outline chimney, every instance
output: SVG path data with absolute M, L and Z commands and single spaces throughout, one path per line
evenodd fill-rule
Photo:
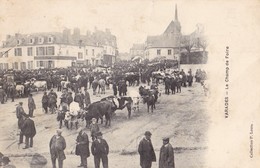
M 78 28 L 74 28 L 73 35 L 75 39 L 80 39 L 80 29 Z
M 6 34 L 6 40 L 10 39 L 11 37 L 12 36 L 8 34 L 7 36 Z
M 64 43 L 69 43 L 71 39 L 71 34 L 70 29 L 67 29 L 67 28 L 63 30 L 63 39 Z
M 22 34 L 17 33 L 15 33 L 15 37 L 17 38 Z

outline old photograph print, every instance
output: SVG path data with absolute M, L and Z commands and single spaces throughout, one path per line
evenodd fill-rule
M 91 168 L 211 168 L 255 168 L 260 166 L 259 107 L 259 83 L 260 5 L 259 1 L 190 0 L 148 0 L 138 1 L 124 0 L 98 1 L 86 0 L 40 0 L 0 0 L 0 163 L 0 167 L 33 168 L 74 168 L 78 167 Z

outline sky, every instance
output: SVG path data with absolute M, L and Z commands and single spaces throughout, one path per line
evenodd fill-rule
M 199 23 L 203 24 L 208 35 L 215 36 L 226 34 L 227 25 L 235 28 L 239 24 L 233 20 L 239 20 L 239 11 L 244 10 L 244 3 L 236 3 L 243 0 L 232 0 L 228 1 L 218 0 L 159 0 L 97 0 L 32 0 L 0 0 L 0 41 L 5 40 L 7 34 L 13 35 L 16 33 L 57 32 L 62 32 L 63 28 L 68 28 L 72 29 L 76 27 L 81 28 L 81 34 L 86 34 L 87 30 L 93 31 L 95 27 L 101 30 L 110 29 L 112 34 L 116 34 L 119 52 L 128 52 L 133 43 L 143 43 L 148 35 L 157 35 L 162 34 L 172 20 L 174 20 L 175 4 L 177 4 L 178 12 L 178 17 L 182 27 L 182 34 L 191 34 L 196 28 L 196 24 Z
M 136 1 L 138 0 L 112 0 L 108 1 L 100 0 L 95 1 L 83 0 L 45 0 L 39 1 L 33 0 L 29 1 L 21 0 L 0 0 L 1 4 L 0 9 L 0 24 L 1 28 L 0 35 L 0 40 L 3 41 L 8 33 L 11 35 L 18 33 L 52 32 L 54 31 L 61 32 L 65 28 L 73 29 L 75 27 L 81 28 L 81 34 L 86 34 L 87 30 L 93 31 L 95 26 L 96 27 L 101 30 L 105 30 L 105 28 L 109 28 L 113 34 L 117 37 L 119 52 L 128 52 L 133 43 L 143 43 L 148 35 L 160 35 L 174 18 L 175 4 L 177 4 L 178 12 L 178 16 L 181 23 L 183 34 L 188 34 L 195 30 L 196 24 L 205 22 L 204 12 L 198 9 L 203 8 L 203 1 L 199 1 L 194 4 L 189 1 L 163 0 L 162 1 L 150 0 Z

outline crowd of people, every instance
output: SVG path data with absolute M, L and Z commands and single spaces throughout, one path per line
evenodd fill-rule
M 96 85 L 96 80 L 104 78 L 105 80 L 107 76 L 103 76 L 99 73 L 95 74 L 82 71 L 67 70 L 61 75 L 54 74 L 49 71 L 46 72 L 47 76 L 47 87 L 43 94 L 41 102 L 42 102 L 42 107 L 45 113 L 55 113 L 58 108 L 65 112 L 70 111 L 70 106 L 73 101 L 79 104 L 78 105 L 79 109 L 86 109 L 91 103 L 90 95 L 88 89 Z M 92 118 L 90 126 L 90 134 L 92 141 L 91 147 L 89 146 L 90 142 L 88 135 L 88 128 L 81 128 L 76 138 L 76 149 L 75 154 L 80 156 L 80 163 L 79 167 L 87 167 L 88 164 L 87 159 L 90 155 L 91 152 L 94 157 L 94 162 L 95 168 L 99 168 L 101 160 L 104 168 L 108 167 L 108 162 L 109 146 L 105 139 L 104 140 L 99 128 L 96 118 Z M 36 134 L 36 128 L 33 120 L 34 116 L 33 114 L 36 106 L 33 96 L 29 90 L 28 93 L 28 107 L 29 111 L 27 115 L 23 108 L 23 103 L 20 101 L 16 108 L 16 116 L 18 120 L 18 127 L 20 131 L 19 138 L 19 144 L 22 144 L 25 136 L 25 145 L 23 149 L 25 149 L 33 147 L 33 139 Z M 56 160 L 58 160 L 58 167 L 63 168 L 63 162 L 66 158 L 64 151 L 66 148 L 66 141 L 62 134 L 62 130 L 58 129 L 56 134 L 51 139 L 49 144 L 52 164 L 56 168 Z M 145 137 L 139 142 L 138 152 L 140 155 L 140 166 L 143 168 L 151 168 L 152 162 L 156 162 L 156 157 L 151 140 L 151 132 L 145 131 Z M 159 168 L 170 168 L 174 167 L 174 155 L 173 148 L 169 142 L 169 137 L 164 137 L 159 156 Z M 176 83 L 178 93 L 178 84 L 180 87 L 191 87 L 193 82 L 193 77 L 195 78 L 195 82 L 200 82 L 207 78 L 206 72 L 198 68 L 194 77 L 191 70 L 186 74 L 183 70 L 179 71 L 176 79 L 181 79 L 177 85 Z M 127 93 L 127 81 L 123 78 L 116 79 L 113 73 L 111 82 L 114 96 L 125 96 Z M 29 70 L 28 74 L 21 72 L 19 80 L 23 81 L 30 77 L 38 77 L 45 73 L 38 71 L 37 76 L 34 76 Z M 4 88 L 5 84 L 0 82 L 0 101 L 2 104 L 6 101 L 5 97 L 8 97 Z M 62 81 L 73 81 L 78 74 L 79 77 L 74 84 L 69 87 L 62 86 Z M 53 88 L 57 88 L 57 92 L 61 92 L 61 96 L 59 98 Z M 6 166 L 10 162 L 9 158 L 4 158 Z M 163 79 L 165 87 L 166 87 L 167 76 Z M 136 84 L 140 83 L 139 78 L 138 77 Z M 15 96 L 11 96 L 13 102 Z M 8 91 L 9 96 L 13 94 Z M 150 80 L 147 80 L 148 86 Z M 84 92 L 82 92 L 82 88 L 84 88 Z M 94 89 L 92 94 L 95 94 Z

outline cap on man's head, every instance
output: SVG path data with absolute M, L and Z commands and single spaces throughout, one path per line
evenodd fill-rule
M 62 133 L 62 130 L 60 129 L 55 130 L 58 132 L 56 133 Z
M 9 163 L 10 161 L 9 157 L 3 157 L 3 162 L 5 163 Z
M 153 134 L 149 131 L 146 131 L 144 135 L 152 136 L 151 135 Z
M 22 103 L 24 102 L 19 102 L 20 105 L 24 104 Z
M 169 137 L 163 137 L 163 139 L 161 140 L 165 141 L 169 141 Z
M 96 136 L 102 136 L 102 132 L 98 132 L 97 134 L 96 132 Z

